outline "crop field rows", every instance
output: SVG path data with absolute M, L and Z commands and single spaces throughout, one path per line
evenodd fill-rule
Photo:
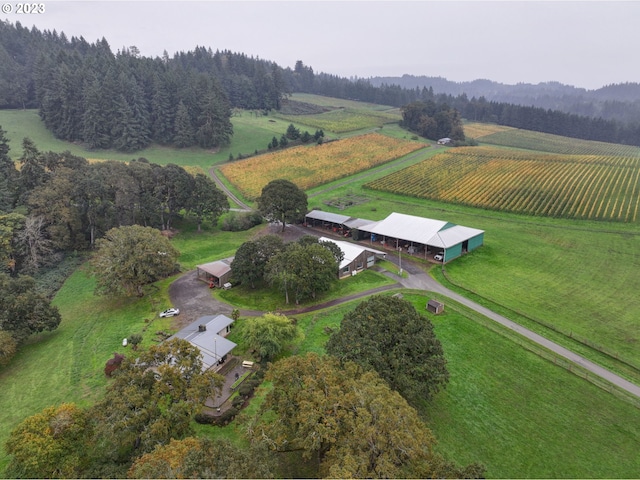
M 257 198 L 266 184 L 275 179 L 285 179 L 294 183 L 303 190 L 363 171 L 386 162 L 396 159 L 424 147 L 423 143 L 396 139 L 375 133 L 345 139 L 320 145 L 294 147 L 223 165 L 219 169 L 225 177 L 240 190 L 247 200 Z
M 473 131 L 475 123 L 465 127 L 465 135 L 478 139 L 484 143 L 495 145 L 569 155 L 594 155 L 636 157 L 640 157 L 640 147 L 586 140 L 575 139 L 546 133 L 510 128 L 506 128 L 484 136 L 477 137 L 467 134 L 467 130 Z
M 640 201 L 640 158 L 613 156 L 594 156 L 532 154 L 484 147 L 471 147 L 450 150 L 418 164 L 366 184 L 366 188 L 488 209 L 533 215 L 566 218 L 634 222 L 638 221 Z

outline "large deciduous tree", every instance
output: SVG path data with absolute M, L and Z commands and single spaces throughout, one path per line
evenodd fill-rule
M 274 383 L 263 405 L 263 413 L 272 412 L 276 417 L 252 427 L 253 434 L 267 439 L 277 451 L 302 450 L 305 458 L 316 461 L 321 477 L 340 478 L 426 478 L 451 476 L 457 477 L 459 471 L 453 471 L 433 449 L 435 438 L 412 407 L 396 392 L 392 391 L 375 372 L 363 370 L 352 362 L 341 363 L 333 357 L 310 353 L 305 356 L 294 356 L 277 362 L 270 367 L 266 378 Z
M 113 374 L 114 382 L 109 386 L 104 399 L 93 407 L 91 416 L 95 419 L 95 444 L 102 458 L 118 463 L 128 461 L 135 457 L 152 451 L 156 446 L 168 444 L 171 439 L 179 439 L 193 434 L 190 422 L 208 397 L 216 394 L 223 385 L 223 377 L 209 370 L 202 372 L 203 365 L 200 350 L 183 339 L 174 339 L 151 347 L 136 359 L 126 358 Z
M 18 344 L 22 342 L 33 333 L 56 329 L 60 323 L 61 317 L 56 307 L 51 305 L 48 299 L 36 291 L 35 281 L 31 277 L 23 276 L 12 278 L 5 274 L 0 274 L 0 320 L 0 330 L 9 332 Z
M 270 361 L 280 354 L 286 345 L 297 337 L 299 333 L 298 327 L 293 324 L 291 320 L 282 314 L 271 313 L 267 313 L 260 317 L 251 317 L 243 321 L 242 328 L 243 336 L 247 344 L 256 351 L 262 361 Z
M 144 296 L 143 286 L 165 277 L 175 272 L 179 252 L 161 232 L 153 228 L 134 225 L 110 229 L 103 238 L 96 241 L 97 249 L 91 261 L 92 270 L 96 277 L 96 291 L 101 294 L 135 296 Z
M 284 292 L 286 303 L 289 303 L 289 294 L 293 294 L 296 304 L 303 300 L 310 298 L 316 298 L 317 294 L 330 290 L 332 284 L 337 281 L 338 263 L 333 251 L 318 243 L 309 244 L 296 242 L 287 245 L 285 249 L 274 256 L 268 263 L 266 269 L 266 280 L 272 285 L 276 286 Z
M 429 319 L 419 314 L 412 304 L 402 299 L 384 296 L 375 296 L 358 305 L 354 310 L 346 314 L 341 323 L 340 330 L 331 335 L 326 346 L 327 352 L 344 362 L 352 361 L 367 369 L 375 371 L 412 404 L 428 399 L 447 383 L 449 376 L 441 343 L 435 335 L 432 324 Z
M 249 286 L 254 289 L 257 284 L 264 280 L 266 265 L 271 258 L 284 249 L 284 244 L 282 239 L 276 235 L 264 235 L 255 240 L 251 240 L 242 244 L 237 251 L 231 266 L 232 274 L 235 281 Z
M 284 179 L 278 179 L 270 182 L 262 189 L 261 196 L 257 199 L 259 211 L 270 221 L 278 221 L 282 223 L 282 231 L 284 231 L 287 222 L 294 223 L 303 220 L 308 208 L 307 195 L 293 183 Z
M 206 438 L 199 438 L 189 437 L 182 440 L 173 440 L 167 445 L 159 445 L 151 452 L 143 455 L 136 460 L 128 472 L 127 478 L 273 478 L 276 465 L 275 460 L 262 442 L 252 442 L 249 446 L 237 447 L 227 440 L 222 438 L 212 441 Z
M 193 188 L 188 204 L 189 212 L 196 216 L 199 232 L 201 229 L 201 224 L 206 217 L 214 226 L 221 214 L 229 210 L 229 203 L 225 194 L 219 189 L 211 178 L 198 172 L 195 177 Z
M 79 478 L 86 461 L 86 450 L 85 443 L 89 433 L 90 425 L 85 411 L 80 409 L 74 404 L 69 403 L 58 406 L 47 407 L 41 412 L 31 416 L 22 421 L 11 433 L 6 443 L 6 452 L 13 456 L 7 470 L 8 476 L 19 478 Z

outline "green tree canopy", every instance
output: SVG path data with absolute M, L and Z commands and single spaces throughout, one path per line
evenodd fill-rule
M 346 314 L 341 323 L 340 330 L 331 335 L 325 347 L 328 353 L 344 362 L 353 361 L 366 369 L 375 371 L 411 403 L 415 404 L 423 400 L 427 400 L 448 382 L 449 376 L 441 343 L 435 335 L 432 324 L 429 319 L 419 314 L 412 304 L 402 299 L 384 296 L 374 296 L 358 305 L 354 310 Z
M 191 420 L 208 397 L 216 394 L 223 384 L 223 377 L 209 370 L 204 371 L 200 351 L 186 340 L 175 339 L 151 347 L 136 359 L 125 358 L 119 368 L 113 373 L 114 381 L 108 388 L 104 399 L 92 408 L 91 417 L 95 419 L 95 444 L 97 453 L 105 460 L 120 463 L 129 461 L 135 457 L 152 451 L 156 446 L 168 444 L 172 438 L 179 439 L 192 434 Z
M 234 281 L 247 285 L 253 288 L 264 279 L 266 266 L 269 260 L 284 248 L 283 240 L 278 235 L 265 235 L 254 240 L 250 240 L 242 244 L 237 250 L 231 266 Z
M 97 249 L 91 261 L 92 270 L 96 277 L 97 293 L 113 295 L 144 296 L 143 286 L 165 277 L 175 272 L 179 252 L 161 232 L 153 228 L 134 225 L 110 229 L 103 238 L 96 241 Z
M 225 194 L 219 189 L 211 178 L 203 174 L 199 173 L 195 176 L 193 188 L 191 195 L 188 201 L 188 210 L 196 217 L 199 231 L 201 230 L 201 224 L 204 219 L 208 219 L 214 226 L 221 214 L 229 210 L 229 203 Z
M 89 436 L 90 428 L 86 412 L 80 409 L 74 404 L 63 404 L 59 406 L 47 407 L 41 412 L 24 419 L 11 433 L 6 443 L 6 452 L 13 456 L 7 470 L 9 477 L 24 478 L 78 478 L 86 462 L 86 453 L 85 442 Z
M 33 333 L 56 329 L 62 320 L 57 307 L 51 305 L 50 301 L 36 290 L 35 282 L 32 277 L 22 276 L 11 278 L 5 274 L 0 274 L 0 320 L 0 329 L 9 332 L 18 344 L 22 342 Z
M 285 293 L 285 303 L 289 303 L 290 294 L 293 294 L 296 304 L 303 300 L 310 298 L 316 298 L 317 294 L 328 291 L 334 283 L 338 281 L 338 263 L 333 251 L 318 243 L 305 243 L 296 242 L 287 244 L 286 248 L 270 259 L 266 268 L 265 278 L 271 285 L 276 286 Z
M 256 351 L 262 361 L 270 361 L 279 355 L 287 344 L 295 339 L 299 334 L 299 330 L 297 326 L 293 324 L 291 320 L 282 314 L 272 313 L 267 313 L 260 317 L 250 317 L 243 321 L 242 328 L 243 335 L 247 344 Z
M 289 357 L 273 364 L 267 373 L 266 379 L 274 382 L 262 408 L 263 415 L 275 414 L 252 428 L 254 435 L 267 439 L 276 451 L 302 450 L 304 458 L 317 462 L 320 476 L 334 478 L 424 478 L 456 476 L 460 473 L 450 467 L 433 449 L 435 438 L 412 407 L 396 392 L 392 391 L 374 371 L 364 371 L 352 362 L 341 363 L 333 357 L 310 353 L 304 356 Z
M 278 179 L 270 182 L 262 189 L 261 196 L 257 199 L 259 211 L 270 221 L 278 221 L 282 223 L 282 231 L 284 231 L 287 222 L 294 223 L 303 220 L 308 208 L 307 195 L 293 183 L 284 179 Z

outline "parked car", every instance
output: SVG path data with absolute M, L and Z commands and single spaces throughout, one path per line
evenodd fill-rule
M 439 254 L 435 254 L 437 255 L 434 255 L 434 260 L 438 261 L 442 261 L 443 259 L 443 255 Z
M 172 317 L 178 315 L 179 315 L 180 311 L 178 308 L 170 308 L 160 313 L 159 315 L 161 318 Z

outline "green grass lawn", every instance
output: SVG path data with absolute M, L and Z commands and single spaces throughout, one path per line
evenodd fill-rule
M 122 348 L 122 340 L 133 333 L 143 333 L 143 347 L 152 344 L 155 338 L 155 332 L 169 328 L 170 319 L 158 319 L 157 312 L 169 304 L 166 292 L 170 280 L 159 283 L 157 289 L 150 289 L 150 295 L 141 299 L 112 299 L 94 296 L 95 281 L 79 268 L 66 282 L 54 299 L 54 303 L 59 309 L 62 316 L 62 322 L 57 330 L 41 334 L 31 339 L 30 344 L 22 348 L 10 364 L 0 370 L 0 446 L 4 444 L 11 430 L 26 417 L 34 414 L 48 406 L 65 402 L 74 402 L 83 406 L 90 405 L 103 394 L 103 390 L 107 382 L 103 371 L 105 363 L 115 352 L 130 353 L 130 347 Z M 8 460 L 2 448 L 0 452 L 0 472 L 4 469 Z
M 69 152 L 88 159 L 97 159 L 129 161 L 135 158 L 143 157 L 154 163 L 164 165 L 171 163 L 187 166 L 199 166 L 206 170 L 211 166 L 228 161 L 230 153 L 237 159 L 238 154 L 251 155 L 257 150 L 264 150 L 275 135 L 279 139 L 291 122 L 273 117 L 261 115 L 256 117 L 252 112 L 239 112 L 232 117 L 234 133 L 230 144 L 217 150 L 206 150 L 198 148 L 180 149 L 155 145 L 134 153 L 123 153 L 113 150 L 89 150 L 77 144 L 57 139 L 46 129 L 36 110 L 0 110 L 0 125 L 7 133 L 11 148 L 10 155 L 15 161 L 22 155 L 22 141 L 25 136 L 33 140 L 39 151 Z
M 502 334 L 486 327 L 461 308 L 455 309 L 447 302 L 444 314 L 430 317 L 444 349 L 451 377 L 449 385 L 430 402 L 419 409 L 438 440 L 438 448 L 447 458 L 461 464 L 477 461 L 486 465 L 488 478 L 635 478 L 640 468 L 637 447 L 640 441 L 640 409 L 625 401 L 621 400 L 520 346 L 509 338 L 509 331 Z M 331 329 L 337 329 L 343 316 L 357 305 L 358 300 L 328 310 L 297 316 L 298 324 L 304 333 L 304 340 L 294 350 L 297 355 L 312 351 L 322 354 Z M 422 312 L 430 295 L 404 293 L 404 298 L 412 302 Z

